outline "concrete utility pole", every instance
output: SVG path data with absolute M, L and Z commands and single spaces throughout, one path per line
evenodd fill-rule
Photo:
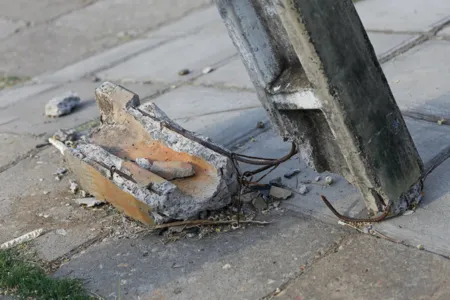
M 368 37 L 351 0 L 217 0 L 217 6 L 231 37 L 241 56 L 256 89 L 259 98 L 280 134 L 296 142 L 299 146 L 302 157 L 319 172 L 330 171 L 341 174 L 359 189 L 369 210 L 374 213 L 384 210 L 390 204 L 391 214 L 398 214 L 421 198 L 423 165 L 384 75 Z

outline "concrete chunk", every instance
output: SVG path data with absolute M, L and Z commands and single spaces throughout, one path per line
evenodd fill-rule
M 196 217 L 201 211 L 218 209 L 230 204 L 231 196 L 237 191 L 237 177 L 230 158 L 210 149 L 203 141 L 207 139 L 185 130 L 168 118 L 155 104 L 151 103 L 141 106 L 137 95 L 119 86 L 107 82 L 95 91 L 103 125 L 89 137 L 90 143 L 80 143 L 74 148 L 64 147 L 53 140 L 51 141 L 63 154 L 67 159 L 69 166 L 77 177 L 80 187 L 99 200 L 106 200 L 129 216 L 146 224 L 161 223 L 171 220 L 182 220 Z M 215 149 L 222 149 L 221 153 L 228 151 L 215 144 Z
M 70 92 L 65 95 L 60 97 L 56 97 L 52 99 L 46 104 L 45 109 L 45 115 L 49 117 L 57 117 L 68 114 L 81 102 L 80 97 L 76 93 Z

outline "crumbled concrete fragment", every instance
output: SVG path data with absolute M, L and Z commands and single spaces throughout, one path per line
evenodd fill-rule
M 316 182 L 318 182 L 322 179 L 321 176 L 316 176 L 315 179 Z
M 284 200 L 292 196 L 292 192 L 288 190 L 276 186 L 272 186 L 270 190 L 270 196 L 275 199 L 279 199 Z
M 65 174 L 66 174 L 68 170 L 65 168 L 60 168 L 62 167 L 58 168 L 54 174 L 54 175 L 58 176 L 62 176 L 61 177 Z
M 136 158 L 135 162 L 139 166 L 144 169 L 148 170 L 158 175 L 167 180 L 170 180 L 178 178 L 184 178 L 192 176 L 196 173 L 192 165 L 189 163 L 178 161 L 156 161 L 152 162 L 145 158 Z
M 302 195 L 305 195 L 308 191 L 308 189 L 306 185 L 300 185 L 299 189 L 299 193 Z
M 77 193 L 79 189 L 79 185 L 74 181 L 70 181 L 70 185 L 69 189 L 72 194 L 76 194 Z
M 82 198 L 76 199 L 74 200 L 76 204 L 80 205 L 84 205 L 87 207 L 93 207 L 105 203 L 102 201 L 98 200 L 94 197 L 90 197 L 88 198 Z
M 51 117 L 57 117 L 71 113 L 74 108 L 81 102 L 80 98 L 76 93 L 70 92 L 63 96 L 52 98 L 46 105 L 45 108 L 45 115 Z
M 227 270 L 231 269 L 231 265 L 229 264 L 225 264 L 222 268 L 222 269 Z
M 72 129 L 67 129 L 69 130 L 63 129 L 59 129 L 53 136 L 53 138 L 59 141 L 64 143 L 69 142 L 75 141 L 76 139 L 76 132 Z
M 326 176 L 325 178 L 325 182 L 329 185 L 331 185 L 334 181 L 332 177 L 330 176 Z
M 289 179 L 300 173 L 302 171 L 299 169 L 295 169 L 289 172 L 284 175 L 285 178 Z

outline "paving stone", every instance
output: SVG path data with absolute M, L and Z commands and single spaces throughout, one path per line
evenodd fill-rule
M 64 230 L 65 235 L 58 234 L 56 229 L 45 234 L 33 241 L 33 248 L 36 250 L 38 257 L 46 261 L 52 261 L 61 257 L 73 250 L 95 238 L 100 233 L 97 227 L 89 227 L 82 224 L 77 226 L 72 226 Z
M 28 0 L 16 0 L 12 1 L 2 0 L 0 3 L 1 8 L 0 15 L 11 19 L 29 21 L 34 23 L 38 23 L 48 21 L 65 14 L 88 5 L 96 1 L 97 0 L 72 0 L 68 1 L 64 0 L 30 1 Z
M 16 21 L 12 21 L 5 19 L 0 18 L 0 39 L 4 38 L 14 33 L 22 27 L 26 25 L 25 24 L 24 22 Z
M 21 101 L 5 110 L 0 110 L 0 120 L 10 118 L 11 120 L 0 126 L 0 131 L 6 132 L 21 133 L 44 134 L 50 135 L 62 128 L 66 129 L 75 127 L 84 123 L 99 118 L 99 112 L 95 100 L 94 90 L 102 83 L 83 80 L 66 84 L 46 92 L 41 93 L 25 101 Z M 69 91 L 75 92 L 81 97 L 81 102 L 71 114 L 57 118 L 44 117 L 44 109 L 47 102 L 54 97 L 62 95 Z M 162 85 L 146 84 L 121 84 L 126 88 L 130 89 L 139 95 L 142 99 L 155 93 L 162 89 Z
M 383 65 L 383 69 L 385 73 L 398 104 L 401 110 L 421 114 L 434 116 L 439 118 L 450 119 L 450 87 L 448 80 L 450 57 L 448 54 L 450 50 L 450 41 L 438 40 L 431 40 L 413 48 L 401 55 L 394 58 Z
M 273 299 L 346 299 L 350 300 L 363 299 L 381 300 L 386 299 L 448 299 L 450 295 L 450 289 L 448 283 L 448 276 L 450 276 L 450 262 L 446 259 L 426 252 L 389 242 L 385 240 L 362 235 L 355 235 L 344 241 L 337 251 L 319 260 L 296 279 L 290 282 L 285 289 Z
M 13 163 L 16 159 L 21 157 L 25 155 L 31 151 L 38 144 L 44 142 L 44 140 L 39 138 L 34 137 L 25 135 L 18 135 L 6 133 L 0 133 L 0 170 L 9 164 Z
M 192 0 L 188 1 L 182 0 L 173 0 L 165 1 L 153 0 L 149 1 L 137 0 L 102 0 L 75 12 L 66 15 L 58 19 L 55 23 L 59 26 L 76 30 L 83 33 L 90 40 L 102 38 L 109 35 L 116 35 L 120 32 L 132 32 L 132 35 L 139 35 L 151 28 L 153 28 L 177 19 L 194 9 L 210 4 L 211 0 Z
M 51 72 L 42 75 L 35 78 L 36 81 L 43 82 L 63 82 L 79 80 L 80 79 L 103 69 L 108 68 L 129 58 L 147 49 L 149 49 L 157 45 L 163 41 L 163 39 L 137 39 L 118 46 L 90 57 L 68 66 L 55 72 Z
M 189 86 L 183 86 L 161 96 L 153 100 L 170 118 L 176 120 L 180 118 L 185 118 L 189 117 L 194 118 L 215 113 L 248 109 L 262 107 L 254 92 L 222 90 L 213 88 Z
M 310 219 L 306 219 L 301 215 L 284 215 L 272 214 L 272 225 L 263 227 L 250 226 L 245 229 L 208 236 L 203 238 L 181 239 L 174 243 L 162 245 L 157 235 L 149 235 L 139 240 L 124 240 L 117 242 L 105 242 L 90 248 L 86 253 L 73 259 L 56 272 L 55 276 L 64 276 L 68 275 L 87 280 L 87 288 L 103 296 L 113 298 L 118 296 L 118 281 L 110 278 L 120 278 L 121 297 L 130 299 L 260 299 L 298 272 L 301 266 L 311 262 L 318 253 L 323 253 L 348 233 L 341 228 L 335 228 Z
M 82 209 L 77 205 L 73 205 L 71 198 L 79 197 L 69 192 L 69 180 L 73 178 L 71 174 L 66 174 L 59 182 L 54 179 L 54 174 L 58 168 L 65 165 L 62 157 L 56 149 L 50 147 L 41 151 L 31 158 L 23 159 L 14 166 L 1 173 L 0 190 L 0 244 L 36 229 L 42 228 L 46 231 L 63 228 L 67 229 L 84 224 L 88 228 L 96 228 L 100 230 L 102 218 L 106 216 L 106 212 L 102 210 L 95 211 Z
M 188 35 L 193 33 L 197 33 L 218 23 L 222 21 L 217 8 L 215 5 L 209 7 L 195 11 L 170 24 L 149 32 L 146 36 L 151 38 L 172 37 L 179 37 Z
M 191 76 L 179 76 L 178 72 L 183 69 L 188 69 L 192 71 L 193 75 L 200 74 L 202 69 L 207 66 L 211 66 L 235 54 L 236 50 L 227 34 L 224 32 L 220 34 L 213 33 L 197 34 L 174 40 L 164 44 L 156 48 L 143 53 L 127 61 L 97 74 L 102 78 L 111 79 L 133 78 L 139 80 L 151 80 L 168 83 L 189 79 Z
M 437 35 L 439 35 L 450 36 L 450 26 L 448 26 L 444 27 L 441 31 L 439 31 Z
M 28 85 L 22 86 L 15 88 L 0 91 L 0 109 L 3 109 L 16 103 L 35 96 L 43 92 L 51 89 L 56 86 L 53 84 L 32 84 Z M 3 120 L 0 116 L 0 124 L 6 122 Z M 10 120 L 9 116 L 7 119 Z
M 239 57 L 237 58 L 206 75 L 202 76 L 195 81 L 196 84 L 199 84 L 222 87 L 237 87 L 241 88 L 254 89 L 253 85 L 247 71 Z M 414 35 L 402 34 L 369 33 L 368 34 L 377 55 L 380 56 L 387 53 L 394 48 L 399 46 L 417 36 Z
M 394 239 L 403 241 L 407 244 L 415 247 L 420 244 L 427 250 L 446 256 L 450 256 L 450 239 L 448 233 L 450 229 L 450 225 L 448 221 L 448 217 L 450 213 L 450 183 L 448 179 L 450 175 L 450 160 L 447 160 L 433 171 L 426 179 L 424 183 L 424 196 L 423 201 L 419 208 L 413 214 L 392 219 L 376 225 L 376 229 Z
M 256 128 L 259 121 L 268 122 L 266 111 L 262 108 L 245 109 L 238 111 L 232 111 L 208 114 L 203 116 L 183 118 L 176 120 L 177 123 L 187 129 L 201 134 L 208 137 L 213 141 L 228 148 L 233 148 L 239 145 L 239 144 L 248 142 L 249 138 L 257 135 L 265 129 Z
M 388 0 L 372 0 L 368 1 L 359 1 L 355 6 L 362 21 L 366 29 L 393 31 L 424 31 L 428 30 L 430 26 L 450 15 L 450 2 L 446 1 L 436 0 L 425 1 L 419 0 L 398 0 L 394 1 Z

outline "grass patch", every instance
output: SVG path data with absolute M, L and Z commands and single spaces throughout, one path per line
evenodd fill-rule
M 0 90 L 11 87 L 15 85 L 29 80 L 31 78 L 27 77 L 9 76 L 0 76 Z
M 25 257 L 16 250 L 0 250 L 0 291 L 4 294 L 8 294 L 17 296 L 21 298 L 30 299 L 64 299 L 77 300 L 94 299 L 84 289 L 80 280 L 74 279 L 57 279 L 48 276 L 43 268 L 36 263 L 25 260 Z

